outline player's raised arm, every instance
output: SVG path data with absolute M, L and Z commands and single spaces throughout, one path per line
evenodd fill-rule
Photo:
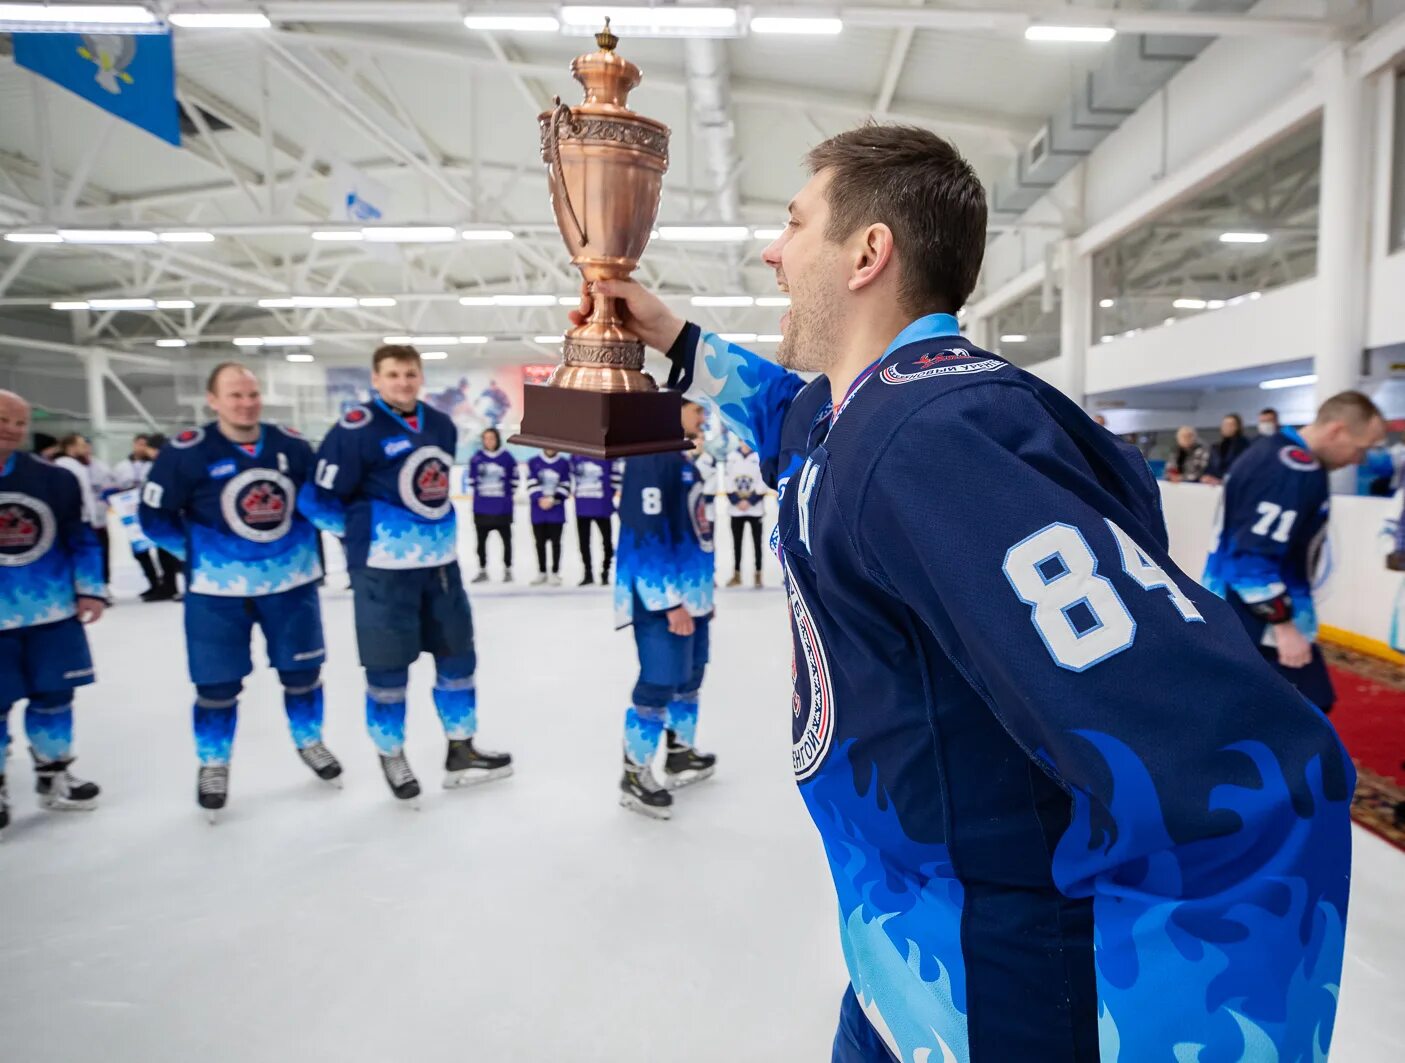
M 875 457 L 855 521 L 872 576 L 910 609 L 1029 757 L 1072 796 L 1071 820 L 1048 826 L 1054 884 L 1069 897 L 1092 897 L 1102 1044 L 1119 1044 L 1123 1060 L 1171 1059 L 1205 1045 L 1244 1045 L 1244 1058 L 1310 1059 L 1330 1038 L 1341 966 L 1350 861 L 1349 803 L 1355 774 L 1330 725 L 1260 658 L 1229 606 L 1173 567 L 1153 495 L 1132 487 L 1133 466 L 1102 444 L 1066 433 L 1031 388 L 1012 382 L 953 388 L 914 408 Z

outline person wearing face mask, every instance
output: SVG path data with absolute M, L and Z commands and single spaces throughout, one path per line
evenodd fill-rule
M 1218 538 L 1210 553 L 1202 580 L 1205 586 L 1230 602 L 1253 641 L 1270 662 L 1324 713 L 1330 711 L 1336 698 L 1321 650 L 1314 642 L 1318 628 L 1311 591 L 1329 516 L 1329 471 L 1359 464 L 1368 450 L 1384 441 L 1386 430 L 1382 414 L 1370 399 L 1358 392 L 1346 391 L 1324 401 L 1313 422 L 1300 430 L 1282 428 L 1276 435 L 1259 438 L 1237 462 L 1222 497 Z
M 1271 437 L 1277 435 L 1280 430 L 1280 424 L 1278 412 L 1275 408 L 1265 408 L 1259 412 L 1257 425 L 1259 435 L 1263 437 Z
M 142 533 L 184 564 L 188 583 L 184 603 L 187 661 L 196 696 L 192 715 L 198 766 L 196 800 L 213 822 L 228 801 L 230 765 L 243 680 L 252 672 L 251 639 L 255 625 L 263 632 L 269 662 L 278 672 L 289 729 L 300 759 L 319 779 L 337 785 L 343 767 L 322 741 L 324 706 L 321 673 L 325 652 L 317 585 L 324 574 L 317 548 L 317 530 L 296 508 L 298 486 L 312 470 L 312 447 L 293 429 L 261 421 L 262 399 L 257 376 L 240 362 L 222 362 L 207 379 L 206 404 L 217 415 L 213 423 L 184 429 L 159 453 L 143 485 L 139 521 Z
M 1223 483 L 1235 461 L 1249 448 L 1249 441 L 1244 437 L 1242 421 L 1238 414 L 1232 413 L 1225 416 L 1221 422 L 1221 440 L 1211 448 L 1209 463 L 1201 482 L 1209 484 L 1219 484 Z
M 476 654 L 472 615 L 457 558 L 457 525 L 449 485 L 458 432 L 449 416 L 420 401 L 424 378 L 420 353 L 410 345 L 384 345 L 372 354 L 372 385 L 377 394 L 371 402 L 349 408 L 323 439 L 312 474 L 299 495 L 299 507 L 317 526 L 343 538 L 351 578 L 358 649 L 366 680 L 366 722 L 388 786 L 396 800 L 414 802 L 422 791 L 404 753 L 407 690 L 410 666 L 424 651 L 433 655 L 436 673 L 433 698 L 447 741 L 444 787 L 457 788 L 512 774 L 512 756 L 477 748 Z

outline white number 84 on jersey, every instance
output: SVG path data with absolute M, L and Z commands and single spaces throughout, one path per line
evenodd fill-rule
M 1109 579 L 1098 574 L 1098 561 L 1081 530 L 1057 521 L 1015 544 L 1007 552 L 1002 569 L 1019 599 L 1032 607 L 1031 620 L 1056 665 L 1079 673 L 1133 645 L 1136 631 L 1136 621 Z M 1204 622 L 1201 613 L 1164 570 L 1143 551 L 1122 528 L 1109 519 L 1105 522 L 1117 543 L 1124 572 L 1145 591 L 1164 591 L 1185 622 Z

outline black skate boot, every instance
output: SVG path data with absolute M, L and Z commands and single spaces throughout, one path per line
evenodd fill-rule
M 587 571 L 577 586 L 590 586 L 595 584 L 595 576 L 589 571 Z
M 448 745 L 445 768 L 444 788 L 459 788 L 509 776 L 513 773 L 511 754 L 484 751 L 475 749 L 472 739 L 454 740 L 450 739 Z
M 669 731 L 666 751 L 664 784 L 670 790 L 680 789 L 711 777 L 715 772 L 717 758 L 715 754 L 703 753 L 678 741 L 674 733 Z
M 228 790 L 229 767 L 225 765 L 202 765 L 199 769 L 197 781 L 197 800 L 200 807 L 205 810 L 210 823 L 215 824 L 219 813 L 227 804 Z
M 5 777 L 0 774 L 0 836 L 2 836 L 4 830 L 9 826 L 10 818 L 8 800 L 8 794 L 6 786 Z
M 322 780 L 340 789 L 342 785 L 340 779 L 343 769 L 339 761 L 326 747 L 322 742 L 318 741 L 298 749 L 298 755 L 307 766 Z
M 66 771 L 73 758 L 49 762 L 40 762 L 31 749 L 35 761 L 36 789 L 41 807 L 48 810 L 91 810 L 96 807 L 100 789 L 97 784 L 81 780 Z
M 664 786 L 660 785 L 650 769 L 636 764 L 626 758 L 623 774 L 620 783 L 620 806 L 649 817 L 664 820 L 671 818 L 672 796 Z
M 395 797 L 400 800 L 413 802 L 412 807 L 418 807 L 418 798 L 421 792 L 420 784 L 412 771 L 402 750 L 392 755 L 380 754 L 381 765 L 387 782 Z

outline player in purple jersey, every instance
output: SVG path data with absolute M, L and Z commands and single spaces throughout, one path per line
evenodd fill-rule
M 515 496 L 519 482 L 519 469 L 515 458 L 503 448 L 499 429 L 491 427 L 484 430 L 481 438 L 482 448 L 470 458 L 468 470 L 469 489 L 472 493 L 479 569 L 473 583 L 488 582 L 487 549 L 490 535 L 496 531 L 502 543 L 504 569 L 503 582 L 512 582 L 512 529 Z
M 565 504 L 570 496 L 570 459 L 548 448 L 528 462 L 528 485 L 531 522 L 536 548 L 539 573 L 532 585 L 560 585 L 561 540 L 565 522 Z
M 608 585 L 614 553 L 612 520 L 622 479 L 624 464 L 622 460 L 607 460 L 578 455 L 571 458 L 571 492 L 574 498 L 577 533 L 584 571 L 580 586 L 592 585 L 596 582 L 592 552 L 592 527 L 599 530 L 603 554 L 600 573 L 600 583 Z
M 106 593 L 98 542 L 85 520 L 79 483 L 72 474 L 22 450 L 30 423 L 30 404 L 11 391 L 0 391 L 0 832 L 9 824 L 10 816 L 5 776 L 10 740 L 8 721 L 10 708 L 19 700 L 27 700 L 24 724 L 35 766 L 35 785 L 41 807 L 53 810 L 86 810 L 95 808 L 100 791 L 96 784 L 77 779 L 68 770 L 73 758 L 73 690 L 94 681 L 94 670 L 82 625 L 102 618 Z
M 850 982 L 833 1048 L 834 1060 L 1079 1063 L 1189 1059 L 1315 1060 L 1326 1057 L 1339 991 L 1349 879 L 1352 767 L 1330 724 L 1261 658 L 1230 607 L 1177 569 L 1169 556 L 1158 492 L 1144 461 L 1054 388 L 962 338 L 955 315 L 975 286 L 987 237 L 986 197 L 974 170 L 946 141 L 924 129 L 872 124 L 835 136 L 808 154 L 812 177 L 790 204 L 786 229 L 762 255 L 791 299 L 774 363 L 683 321 L 634 282 L 597 282 L 594 291 L 626 301 L 628 327 L 674 361 L 673 381 L 711 398 L 781 486 L 779 541 L 794 639 L 793 770 L 830 861 Z M 824 374 L 809 384 L 795 370 Z
M 187 586 L 184 604 L 187 663 L 196 692 L 192 722 L 198 761 L 196 800 L 212 820 L 227 803 L 232 750 L 243 680 L 252 672 L 251 639 L 255 625 L 262 631 L 270 664 L 278 671 L 289 728 L 300 759 L 317 777 L 338 787 L 343 767 L 322 741 L 324 706 L 321 671 L 325 656 L 318 587 L 323 574 L 315 526 L 296 509 L 298 489 L 311 472 L 312 450 L 296 431 L 261 421 L 262 399 L 256 375 L 238 362 L 217 364 L 207 379 L 206 404 L 217 416 L 213 423 L 180 431 L 158 455 L 142 489 L 141 528 L 151 540 L 184 562 Z

